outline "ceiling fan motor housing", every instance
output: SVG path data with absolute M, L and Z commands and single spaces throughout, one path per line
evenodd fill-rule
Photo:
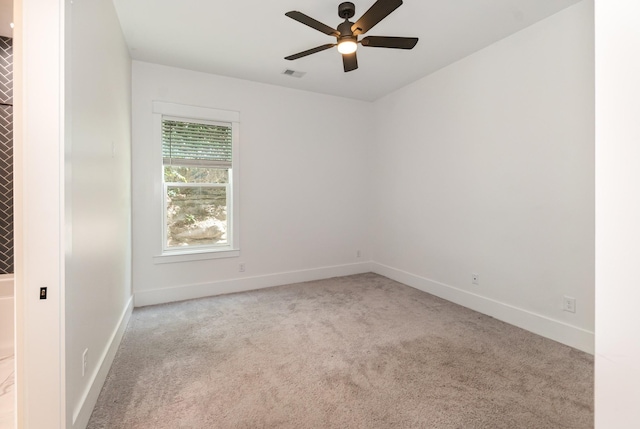
M 340 34 L 339 38 L 337 39 L 341 40 L 344 38 L 355 38 L 355 36 L 353 36 L 352 27 L 353 23 L 347 20 L 346 20 L 338 26 L 337 29 Z
M 351 2 L 344 2 L 339 5 L 338 9 L 338 13 L 341 18 L 346 19 L 352 18 L 355 14 L 355 5 Z

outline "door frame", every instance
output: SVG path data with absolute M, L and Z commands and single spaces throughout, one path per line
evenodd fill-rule
M 16 420 L 18 428 L 65 428 L 64 324 L 64 87 L 64 0 L 14 0 L 14 177 L 16 352 Z M 47 299 L 40 299 L 40 290 L 47 287 Z

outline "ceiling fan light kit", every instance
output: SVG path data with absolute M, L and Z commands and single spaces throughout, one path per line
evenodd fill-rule
M 357 42 L 355 37 L 352 39 L 347 39 L 345 38 L 338 43 L 338 48 L 337 46 L 338 51 L 342 54 L 349 54 L 354 53 L 357 49 Z
M 418 38 L 377 36 L 368 36 L 359 41 L 358 36 L 364 34 L 385 18 L 402 4 L 402 0 L 377 0 L 357 22 L 353 23 L 348 20 L 355 15 L 355 5 L 350 2 L 342 2 L 338 8 L 338 15 L 345 20 L 334 29 L 298 11 L 288 11 L 285 15 L 299 22 L 330 36 L 335 37 L 337 42 L 323 45 L 285 57 L 288 60 L 295 60 L 337 46 L 338 51 L 342 54 L 344 71 L 348 72 L 358 68 L 356 53 L 358 42 L 363 46 L 370 47 L 401 49 L 411 49 L 418 43 Z

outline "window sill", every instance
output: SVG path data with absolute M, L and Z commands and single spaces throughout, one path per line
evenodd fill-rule
M 224 248 L 219 250 L 213 250 L 209 249 L 203 250 L 187 250 L 183 251 L 169 252 L 159 255 L 153 257 L 154 264 L 175 263 L 214 259 L 230 258 L 239 257 L 240 253 L 239 249 Z

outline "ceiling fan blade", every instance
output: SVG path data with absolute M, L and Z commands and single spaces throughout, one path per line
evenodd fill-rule
M 352 71 L 358 68 L 358 66 L 356 52 L 354 52 L 350 54 L 344 54 L 342 55 L 343 59 L 344 71 L 347 72 Z
M 335 44 L 326 44 L 321 46 L 320 46 L 301 52 L 285 57 L 286 60 L 295 60 L 315 53 L 320 52 L 333 47 L 337 45 Z
M 369 36 L 368 36 L 361 40 L 362 46 L 377 47 L 387 48 L 404 49 L 412 49 L 418 43 L 418 38 L 398 37 Z
M 339 32 L 335 29 L 330 27 L 302 13 L 298 11 L 292 11 L 285 13 L 285 15 L 299 22 L 317 30 L 325 34 L 332 36 L 339 37 Z
M 365 13 L 351 28 L 354 35 L 364 34 L 401 5 L 403 4 L 403 0 L 377 0 Z

